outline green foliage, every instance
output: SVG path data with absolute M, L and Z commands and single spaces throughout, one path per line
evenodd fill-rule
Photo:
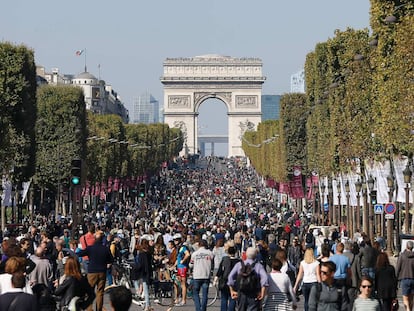
M 18 181 L 28 180 L 34 174 L 35 150 L 35 137 L 34 126 L 36 118 L 36 71 L 34 61 L 34 55 L 33 51 L 22 45 L 16 46 L 9 43 L 0 43 L 0 135 L 1 139 L 0 144 L 0 160 L 2 171 L 6 173 L 13 169 L 12 178 Z
M 86 113 L 83 93 L 82 89 L 69 86 L 53 86 L 47 85 L 39 88 L 37 98 L 38 114 L 38 118 L 36 122 L 36 142 L 37 146 L 36 169 L 35 180 L 38 185 L 50 188 L 55 189 L 58 183 L 67 183 L 69 179 L 71 167 L 71 160 L 75 158 L 84 158 L 86 154 Z

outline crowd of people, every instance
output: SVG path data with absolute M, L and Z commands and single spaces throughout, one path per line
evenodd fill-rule
M 196 311 L 205 311 L 207 306 L 207 293 L 211 282 L 217 285 L 220 292 L 220 311 L 295 310 L 301 296 L 305 311 L 323 310 L 396 310 L 397 282 L 400 281 L 405 309 L 412 311 L 414 288 L 414 261 L 413 244 L 410 240 L 399 258 L 396 270 L 378 242 L 372 241 L 363 233 L 347 238 L 346 228 L 333 226 L 313 229 L 309 212 L 278 202 L 256 174 L 241 158 L 220 160 L 214 157 L 201 159 L 192 165 L 179 161 L 176 169 L 165 168 L 147 182 L 147 195 L 134 202 L 127 200 L 85 209 L 84 221 L 80 228 L 72 228 L 69 218 L 40 216 L 21 232 L 8 232 L 2 238 L 0 273 L 0 309 L 7 304 L 9 310 L 74 310 L 74 305 L 79 310 L 104 310 L 104 287 L 112 284 L 119 273 L 119 264 L 124 259 L 133 259 L 132 280 L 135 288 L 121 299 L 111 292 L 111 307 L 117 311 L 128 310 L 133 295 L 144 302 L 146 311 L 152 310 L 149 287 L 153 280 L 170 281 L 170 271 L 175 271 L 181 285 L 181 294 L 175 302 L 177 306 L 187 305 L 186 279 L 191 271 L 194 282 L 194 303 Z M 17 308 L 15 300 L 16 292 L 28 303 Z

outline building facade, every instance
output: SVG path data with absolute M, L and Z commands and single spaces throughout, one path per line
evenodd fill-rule
M 145 124 L 156 123 L 161 122 L 160 117 L 160 106 L 158 101 L 147 91 L 138 97 L 134 99 L 133 108 L 132 123 L 141 123 Z
M 37 78 L 38 84 L 65 85 L 71 85 L 81 87 L 83 90 L 86 109 L 98 114 L 114 114 L 120 116 L 124 123 L 129 123 L 129 113 L 118 95 L 113 89 L 111 85 L 107 85 L 104 80 L 100 80 L 90 73 L 86 71 L 81 73 L 76 76 L 67 74 L 60 74 L 58 68 L 53 68 L 51 73 L 46 72 L 44 68 L 37 66 Z
M 262 122 L 268 120 L 278 120 L 280 116 L 280 100 L 281 96 L 279 95 L 262 95 Z
M 305 93 L 305 74 L 303 69 L 298 72 L 292 75 L 291 78 L 291 93 Z

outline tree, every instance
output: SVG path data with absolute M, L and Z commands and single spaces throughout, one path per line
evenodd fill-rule
M 35 150 L 35 138 L 36 102 L 36 71 L 33 51 L 22 45 L 16 46 L 9 43 L 0 43 L 0 135 L 1 139 L 0 144 L 0 162 L 3 165 L 2 170 L 6 173 L 13 171 L 12 177 L 16 181 L 22 181 L 27 180 L 34 174 Z

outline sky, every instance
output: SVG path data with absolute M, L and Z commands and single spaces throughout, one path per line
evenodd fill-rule
M 303 68 L 308 53 L 314 50 L 317 43 L 324 42 L 333 37 L 336 29 L 345 30 L 349 27 L 356 29 L 369 28 L 369 0 L 291 0 L 287 1 L 273 0 L 122 0 L 118 1 L 98 0 L 73 0 L 69 1 L 43 0 L 16 0 L 3 2 L 0 14 L 0 40 L 25 45 L 34 50 L 36 64 L 43 66 L 49 73 L 53 67 L 66 74 L 78 74 L 84 71 L 85 57 L 88 71 L 112 86 L 132 114 L 133 99 L 148 90 L 163 105 L 163 86 L 160 81 L 163 71 L 163 61 L 167 58 L 190 57 L 208 54 L 217 54 L 235 57 L 259 57 L 263 63 L 263 73 L 266 78 L 263 88 L 263 94 L 282 94 L 290 92 L 290 76 Z M 217 112 L 214 102 L 208 109 L 201 107 L 200 118 L 204 133 L 215 127 Z M 75 52 L 86 48 L 86 55 L 76 56 Z M 225 116 L 224 103 L 222 107 Z

